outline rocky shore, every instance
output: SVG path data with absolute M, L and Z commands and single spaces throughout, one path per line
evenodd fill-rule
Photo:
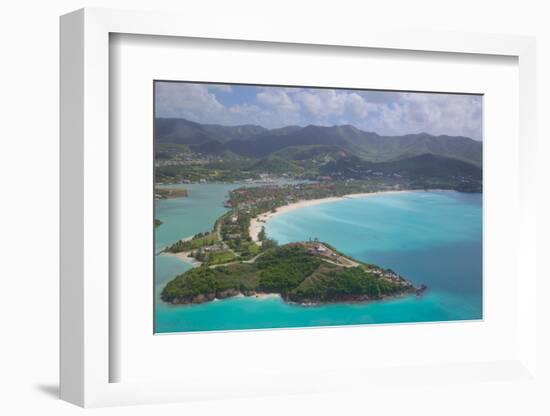
M 180 298 L 175 298 L 170 301 L 171 304 L 178 305 L 184 305 L 199 304 L 217 300 L 221 300 L 236 297 L 255 297 L 260 298 L 275 297 L 279 297 L 288 303 L 303 306 L 319 306 L 325 304 L 350 303 L 362 303 L 400 297 L 408 295 L 412 295 L 421 296 L 427 289 L 427 285 L 422 285 L 418 288 L 410 284 L 409 289 L 398 294 L 374 296 L 362 295 L 348 295 L 338 296 L 333 299 L 323 301 L 308 299 L 298 299 L 293 296 L 286 296 L 279 293 L 271 293 L 259 292 L 252 290 L 246 290 L 228 289 L 220 291 L 207 293 L 202 293 L 192 297 Z

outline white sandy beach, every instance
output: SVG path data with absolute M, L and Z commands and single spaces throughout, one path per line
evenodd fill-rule
M 197 267 L 201 265 L 202 263 L 194 258 L 190 256 L 191 251 L 184 251 L 186 252 L 172 253 L 168 253 L 170 252 L 164 253 L 169 255 L 174 256 L 187 263 L 191 264 L 193 267 Z
M 186 251 L 182 252 L 176 253 L 169 252 L 165 252 L 163 253 L 172 256 L 174 256 L 185 262 L 190 264 L 194 267 L 198 267 L 202 264 L 201 262 L 192 257 L 190 257 L 191 251 Z M 193 237 L 194 236 L 190 236 L 182 239 L 180 240 L 184 242 L 186 241 L 190 241 Z
M 351 194 L 338 197 L 330 197 L 318 199 L 307 200 L 303 200 L 277 208 L 276 212 L 269 212 L 263 213 L 250 221 L 249 234 L 253 241 L 257 243 L 259 242 L 258 235 L 266 222 L 278 215 L 304 208 L 325 203 L 334 202 L 346 199 L 352 199 L 361 198 L 384 194 L 388 194 L 408 192 L 414 192 L 410 190 L 398 190 L 394 191 L 388 191 L 367 193 Z

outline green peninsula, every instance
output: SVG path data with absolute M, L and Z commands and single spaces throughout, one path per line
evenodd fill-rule
M 303 304 L 315 304 L 333 302 L 361 302 L 408 294 L 420 294 L 426 287 L 416 288 L 409 282 L 391 270 L 359 262 L 338 252 L 326 243 L 314 241 L 292 243 L 269 248 L 252 260 L 211 266 L 204 265 L 192 269 L 176 277 L 166 285 L 161 295 L 161 300 L 174 304 L 194 304 L 241 295 L 248 296 L 258 296 L 262 294 L 278 294 L 287 302 Z
M 167 247 L 162 251 L 192 262 L 195 267 L 176 277 L 165 286 L 161 296 L 162 301 L 174 304 L 193 304 L 240 295 L 257 296 L 264 294 L 279 294 L 287 303 L 314 304 L 333 302 L 361 302 L 408 294 L 419 294 L 425 290 L 424 285 L 418 288 L 391 270 L 360 262 L 340 252 L 330 245 L 315 238 L 308 241 L 293 242 L 280 246 L 266 235 L 262 217 L 276 213 L 278 208 L 301 201 L 314 200 L 355 194 L 394 190 L 376 182 L 354 181 L 350 182 L 326 182 L 277 186 L 245 187 L 233 189 L 224 205 L 231 209 L 217 219 L 212 229 L 178 241 Z

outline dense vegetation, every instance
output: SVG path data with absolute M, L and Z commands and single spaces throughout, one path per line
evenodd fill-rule
M 303 248 L 287 245 L 280 248 L 268 251 L 256 261 L 256 266 L 259 272 L 259 289 L 263 292 L 288 294 L 288 292 L 297 287 L 315 270 L 318 268 L 322 261 L 318 258 L 307 254 Z
M 205 300 L 209 300 L 213 299 L 216 292 L 216 282 L 215 277 L 217 270 L 206 267 L 201 267 L 192 269 L 185 273 L 185 278 L 178 277 L 168 283 L 163 290 L 162 295 L 162 299 L 166 301 L 173 301 L 177 299 L 180 303 L 190 302 L 194 299 L 200 298 L 201 295 Z
M 194 236 L 188 240 L 180 240 L 165 249 L 164 251 L 172 253 L 177 253 L 185 251 L 195 250 L 206 246 L 210 246 L 219 242 L 217 234 L 210 232 L 204 233 L 199 233 Z
M 161 295 L 162 300 L 167 302 L 184 304 L 185 303 L 199 303 L 213 299 L 216 297 L 221 298 L 226 297 L 224 293 L 235 295 L 238 293 L 250 293 L 256 290 L 259 281 L 256 269 L 253 265 L 245 264 L 236 264 L 229 266 L 223 266 L 212 268 L 205 266 L 192 269 L 183 274 L 176 277 L 165 286 Z
M 162 164 L 156 167 L 156 183 L 179 183 L 183 181 L 194 182 L 204 181 L 209 182 L 227 182 L 242 181 L 248 179 L 259 179 L 259 174 L 242 170 L 243 162 L 236 164 L 235 162 L 223 160 L 219 161 L 208 161 L 204 163 L 200 157 L 201 163 L 188 162 L 184 160 L 174 163 Z
M 242 187 L 231 191 L 229 201 L 231 205 L 234 209 L 240 209 L 244 214 L 238 214 L 248 217 L 248 224 L 250 219 L 260 213 L 272 211 L 281 206 L 301 200 L 319 199 L 324 198 L 341 196 L 360 193 L 368 193 L 380 191 L 399 189 L 398 187 L 384 183 L 379 180 L 373 180 L 369 181 L 349 181 L 327 182 L 311 183 L 277 186 Z
M 339 268 L 331 266 L 325 266 L 322 271 L 317 272 L 301 285 L 289 294 L 289 298 L 294 301 L 301 302 L 322 302 L 340 300 L 351 300 L 378 299 L 384 296 L 393 295 L 403 292 L 403 285 L 388 279 L 378 278 L 359 267 L 351 268 Z
M 370 300 L 407 293 L 414 293 L 416 290 L 409 282 L 389 271 L 373 266 L 342 267 L 311 254 L 302 247 L 290 244 L 284 246 L 271 248 L 261 255 L 252 263 L 238 263 L 215 267 L 202 266 L 188 271 L 176 277 L 166 285 L 161 295 L 163 301 L 177 304 L 200 303 L 219 298 L 234 296 L 241 293 L 248 296 L 260 293 L 279 293 L 285 300 L 300 303 L 310 303 Z

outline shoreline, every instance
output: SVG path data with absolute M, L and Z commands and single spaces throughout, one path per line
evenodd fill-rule
M 385 295 L 378 298 L 351 299 L 342 299 L 326 301 L 316 301 L 318 302 L 306 301 L 300 302 L 287 299 L 279 293 L 273 292 L 268 293 L 264 292 L 247 292 L 229 290 L 219 296 L 219 294 L 208 297 L 201 295 L 185 302 L 164 302 L 173 306 L 190 306 L 203 304 L 238 298 L 254 298 L 258 300 L 280 299 L 284 303 L 288 305 L 307 308 L 311 308 L 343 304 L 363 304 L 381 302 L 404 298 L 410 296 L 414 296 L 419 297 L 424 295 L 425 289 L 420 292 L 414 292 L 410 291 L 397 294 Z
M 182 252 L 176 253 L 166 252 L 162 253 L 171 256 L 173 256 L 184 262 L 189 264 L 193 267 L 198 267 L 202 265 L 202 263 L 194 258 L 190 256 L 191 251 L 186 251 Z
M 371 196 L 391 194 L 410 192 L 418 192 L 418 190 L 394 190 L 390 191 L 379 191 L 367 193 L 350 194 L 337 197 L 331 197 L 307 200 L 301 200 L 294 203 L 281 206 L 276 209 L 276 212 L 267 212 L 260 214 L 255 218 L 251 219 L 249 229 L 249 235 L 254 243 L 261 243 L 257 236 L 267 221 L 272 219 L 278 215 L 309 207 L 326 203 L 335 202 L 347 199 L 357 199 Z

